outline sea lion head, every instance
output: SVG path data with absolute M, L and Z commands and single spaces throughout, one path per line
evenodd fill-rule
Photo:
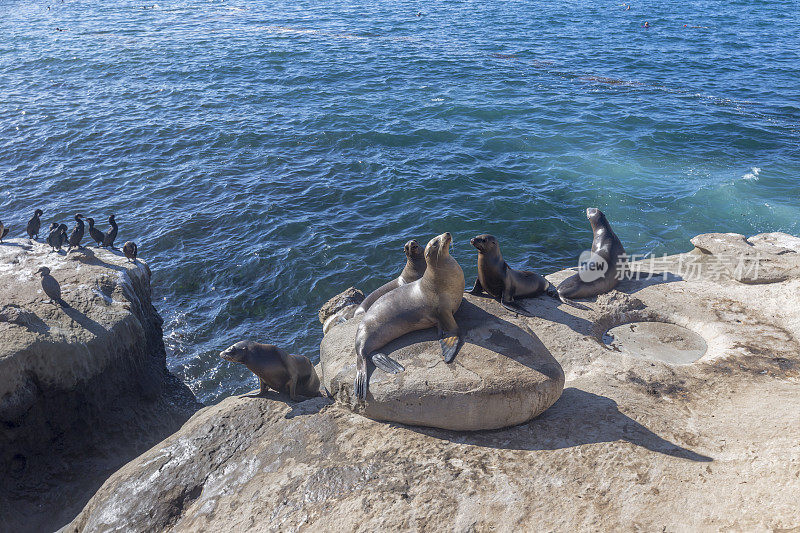
M 481 253 L 491 253 L 495 252 L 498 248 L 498 244 L 497 240 L 493 235 L 487 234 L 483 234 L 475 237 L 470 240 L 470 243 Z
M 453 238 L 449 232 L 445 232 L 429 241 L 425 249 L 425 253 L 426 263 L 431 266 L 438 266 L 442 260 L 449 257 L 449 248 Z
M 405 254 L 409 260 L 417 259 L 423 257 L 423 252 L 424 252 L 417 241 L 412 239 L 404 245 L 404 250 Z
M 50 269 L 47 267 L 43 267 L 45 266 L 41 267 L 37 270 L 36 274 L 42 274 L 42 276 L 45 276 L 50 274 Z
M 243 363 L 247 357 L 253 341 L 239 341 L 220 353 L 221 358 L 232 362 Z
M 590 222 L 592 227 L 594 228 L 601 224 L 605 221 L 605 217 L 603 213 L 597 208 L 587 208 L 586 213 L 587 218 Z

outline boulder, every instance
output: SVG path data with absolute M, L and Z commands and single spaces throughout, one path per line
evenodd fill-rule
M 151 304 L 150 271 L 145 262 L 130 263 L 117 251 L 84 248 L 69 253 L 52 253 L 45 243 L 11 239 L 0 246 L 0 407 L 0 509 L 4 527 L 17 531 L 53 529 L 69 521 L 108 475 L 137 454 L 176 430 L 199 406 L 191 392 L 166 369 L 161 317 Z M 51 302 L 42 292 L 40 277 L 34 273 L 40 266 L 47 266 L 60 285 L 66 308 Z
M 320 309 L 318 313 L 318 317 L 321 324 L 325 324 L 330 317 L 350 307 L 357 306 L 366 298 L 361 290 L 351 287 L 328 300 Z
M 320 362 L 323 384 L 332 395 L 355 411 L 373 419 L 455 430 L 471 430 L 494 429 L 524 423 L 540 414 L 558 399 L 564 386 L 564 375 L 561 367 L 529 327 L 489 299 L 466 295 L 455 317 L 465 335 L 465 342 L 452 364 L 444 363 L 435 328 L 412 333 L 394 341 L 381 350 L 404 366 L 406 371 L 392 375 L 370 366 L 370 387 L 366 402 L 359 402 L 353 395 L 355 368 L 354 340 L 361 317 L 356 317 L 333 329 L 324 337 L 320 349 Z

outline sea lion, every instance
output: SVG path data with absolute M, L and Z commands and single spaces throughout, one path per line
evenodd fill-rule
M 57 303 L 62 307 L 68 307 L 68 305 L 61 297 L 61 289 L 58 282 L 50 273 L 50 269 L 46 267 L 40 267 L 36 273 L 41 275 L 41 285 L 44 292 L 51 300 L 53 303 Z
M 28 221 L 26 229 L 28 235 L 31 240 L 36 240 L 40 231 L 41 223 L 40 217 L 43 215 L 43 211 L 39 209 L 36 209 L 32 218 Z
M 424 250 L 421 248 L 416 240 L 410 240 L 404 246 L 404 251 L 407 258 L 406 264 L 399 277 L 381 286 L 368 295 L 355 311 L 354 316 L 365 313 L 381 296 L 405 284 L 410 283 L 419 279 L 423 276 L 427 266 L 425 259 Z
M 104 240 L 104 233 L 95 227 L 95 220 L 89 216 L 86 220 L 87 220 L 89 227 L 89 234 L 91 238 L 95 241 L 98 247 L 102 247 Z
M 298 395 L 308 397 L 320 396 L 320 382 L 312 363 L 306 356 L 292 355 L 274 345 L 257 343 L 252 341 L 239 341 L 219 354 L 222 359 L 243 364 L 259 378 L 261 388 L 259 394 L 263 394 L 270 388 L 284 394 L 288 394 L 292 400 L 297 400 Z
M 125 256 L 129 262 L 136 262 L 138 251 L 138 247 L 135 243 L 131 241 L 127 241 L 123 246 L 122 250 Z
M 2 239 L 7 236 L 9 232 L 9 228 L 4 226 L 1 220 L 0 222 L 0 243 L 3 243 Z
M 368 389 L 367 358 L 370 357 L 376 366 L 389 373 L 396 373 L 405 370 L 401 365 L 384 354 L 375 352 L 391 341 L 407 333 L 436 325 L 439 330 L 440 344 L 445 362 L 451 363 L 463 342 L 463 336 L 453 316 L 463 299 L 464 277 L 462 269 L 449 253 L 452 237 L 449 232 L 430 240 L 425 249 L 426 271 L 419 280 L 403 285 L 383 295 L 367 310 L 357 330 L 355 344 L 357 363 L 357 371 L 354 383 L 354 395 L 362 401 L 366 399 Z
M 74 247 L 81 248 L 80 243 L 84 235 L 84 223 L 82 219 L 84 215 L 80 214 L 76 214 L 74 218 L 76 225 L 69 237 L 67 242 L 68 244 L 68 252 Z
M 102 245 L 109 248 L 113 249 L 115 247 L 113 245 L 118 233 L 118 226 L 115 220 L 115 215 L 113 214 L 109 216 L 108 222 L 110 223 L 110 226 L 106 233 L 105 233 Z
M 515 302 L 515 298 L 535 297 L 545 292 L 551 284 L 542 276 L 530 271 L 513 270 L 504 260 L 497 240 L 493 235 L 483 234 L 473 238 L 470 242 L 478 251 L 478 275 L 473 288 L 469 293 L 475 295 L 480 295 L 484 291 L 494 298 L 499 300 L 503 306 L 513 312 L 528 315 L 528 313 Z
M 620 267 L 624 268 L 625 252 L 623 245 L 612 230 L 604 214 L 598 208 L 587 208 L 586 213 L 587 218 L 590 222 L 594 235 L 590 254 L 585 251 L 581 258 L 581 269 L 578 274 L 573 275 L 561 282 L 557 288 L 559 298 L 567 304 L 572 299 L 586 298 L 608 292 L 618 285 L 620 278 L 618 271 Z

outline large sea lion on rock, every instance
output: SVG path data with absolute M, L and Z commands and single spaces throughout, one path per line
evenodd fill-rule
M 514 313 L 529 314 L 515 302 L 516 298 L 534 297 L 546 292 L 550 284 L 544 277 L 533 272 L 512 269 L 504 260 L 500 250 L 498 241 L 494 236 L 487 234 L 475 236 L 470 242 L 478 251 L 478 276 L 470 293 L 474 295 L 479 295 L 484 291 L 494 298 L 500 301 L 503 306 Z
M 401 286 L 381 296 L 366 312 L 357 330 L 355 344 L 357 363 L 354 391 L 355 396 L 362 401 L 366 399 L 368 388 L 367 360 L 369 356 L 377 367 L 389 373 L 396 373 L 405 370 L 401 365 L 384 354 L 375 352 L 391 341 L 407 333 L 436 325 L 439 330 L 440 344 L 445 362 L 451 362 L 464 340 L 453 315 L 459 307 L 463 298 L 464 278 L 462 269 L 449 253 L 452 237 L 450 233 L 445 233 L 429 241 L 425 249 L 426 270 L 419 280 Z
M 424 251 L 417 242 L 416 240 L 410 240 L 404 246 L 404 251 L 407 258 L 406 264 L 399 277 L 381 286 L 368 295 L 356 310 L 354 316 L 365 313 L 381 296 L 403 285 L 410 283 L 419 279 L 423 276 L 427 266 L 425 259 Z
M 594 235 L 591 249 L 591 253 L 584 252 L 581 257 L 580 273 L 571 276 L 560 283 L 557 289 L 559 298 L 567 303 L 572 299 L 587 298 L 608 292 L 617 286 L 620 280 L 619 269 L 623 267 L 622 262 L 626 259 L 624 247 L 619 239 L 612 230 L 604 214 L 598 208 L 587 208 L 586 213 L 587 218 L 590 222 Z
M 292 355 L 274 345 L 257 343 L 252 341 L 240 341 L 220 353 L 222 359 L 243 364 L 259 378 L 261 388 L 259 393 L 263 394 L 270 388 L 284 394 L 288 394 L 293 401 L 299 396 L 311 397 L 320 396 L 320 382 L 311 362 L 306 356 Z

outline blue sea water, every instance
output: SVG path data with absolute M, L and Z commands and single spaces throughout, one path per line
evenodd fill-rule
M 0 218 L 18 236 L 36 206 L 45 210 L 44 222 L 67 221 L 78 211 L 100 220 L 116 212 L 121 241 L 135 240 L 153 270 L 155 305 L 164 317 L 169 365 L 206 403 L 256 386 L 247 369 L 220 361 L 217 352 L 243 337 L 274 343 L 317 360 L 321 331 L 316 311 L 329 297 L 352 285 L 368 291 L 397 275 L 403 264 L 402 243 L 448 231 L 455 235 L 455 255 L 471 282 L 477 270 L 468 238 L 484 231 L 498 236 L 508 263 L 546 273 L 573 265 L 592 238 L 583 208 L 600 206 L 631 253 L 674 253 L 690 249 L 689 238 L 701 232 L 800 232 L 800 8 L 795 1 L 628 1 L 589 2 L 321 0 L 181 0 L 0 1 Z

